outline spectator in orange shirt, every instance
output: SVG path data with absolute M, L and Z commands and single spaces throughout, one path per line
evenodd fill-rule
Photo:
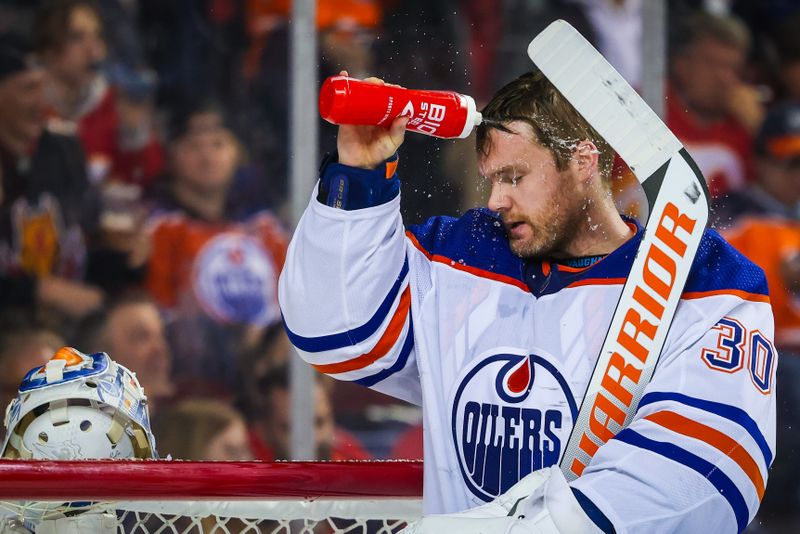
M 167 313 L 169 338 L 175 357 L 175 377 L 180 387 L 207 388 L 209 393 L 230 394 L 235 386 L 237 356 L 266 327 L 280 320 L 277 298 L 277 280 L 285 258 L 287 238 L 276 218 L 253 198 L 249 204 L 236 201 L 234 183 L 242 158 L 240 146 L 221 108 L 213 103 L 200 103 L 176 114 L 172 121 L 171 134 L 169 179 L 156 197 L 157 207 L 149 222 L 152 250 L 145 287 Z
M 766 274 L 775 321 L 775 343 L 781 354 L 777 375 L 779 392 L 777 418 L 777 448 L 785 452 L 778 455 L 771 469 L 770 482 L 759 512 L 760 523 L 766 527 L 765 532 L 793 532 L 800 520 L 800 486 L 797 481 L 796 467 L 800 457 L 800 401 L 797 384 L 800 379 L 800 276 L 800 223 L 797 218 L 800 195 L 800 104 L 785 104 L 770 110 L 757 138 L 756 149 L 758 156 L 759 182 L 749 189 L 728 199 L 729 204 L 714 214 L 726 221 L 735 216 L 740 217 L 724 236 L 730 243 L 762 268 Z
M 725 233 L 725 239 L 763 269 L 766 275 L 770 292 L 770 301 L 775 315 L 775 342 L 778 349 L 790 349 L 794 352 L 800 352 L 800 226 L 796 221 L 767 216 L 761 217 L 745 218 Z
M 100 69 L 107 53 L 99 11 L 93 0 L 54 0 L 46 3 L 37 11 L 33 29 L 36 50 L 50 75 L 51 82 L 48 92 L 53 120 L 75 130 L 82 143 L 87 156 L 90 182 L 97 184 L 113 178 L 147 188 L 163 168 L 163 153 L 154 131 L 152 105 L 146 95 L 125 91 L 111 85 Z
M 740 194 L 733 195 L 715 211 L 715 217 L 727 219 L 720 222 L 724 228 L 726 220 L 737 217 L 741 218 L 725 234 L 729 242 L 765 270 L 776 323 L 775 341 L 779 348 L 800 352 L 800 224 L 797 220 L 797 211 L 800 200 L 800 104 L 785 104 L 771 109 L 757 138 L 756 149 L 758 154 L 759 182 Z

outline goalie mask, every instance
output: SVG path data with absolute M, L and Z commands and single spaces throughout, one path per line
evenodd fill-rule
M 70 347 L 62 347 L 46 365 L 29 371 L 20 385 L 18 395 L 8 406 L 5 417 L 6 436 L 2 451 L 3 458 L 44 459 L 157 458 L 154 440 L 150 427 L 145 394 L 134 374 L 108 357 L 107 353 L 84 354 Z

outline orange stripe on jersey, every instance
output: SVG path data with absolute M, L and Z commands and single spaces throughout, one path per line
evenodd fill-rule
M 508 276 L 474 267 L 463 264 L 445 256 L 432 254 L 425 249 L 411 232 L 407 231 L 406 235 L 414 246 L 427 257 L 430 261 L 437 262 L 447 265 L 457 270 L 464 271 L 479 277 L 493 280 L 512 285 L 526 292 L 530 291 L 526 284 L 519 280 Z
M 717 290 L 693 292 L 686 292 L 682 294 L 681 299 L 696 299 L 720 295 L 729 295 L 736 296 L 744 300 L 755 302 L 761 302 L 769 304 L 770 300 L 768 295 L 747 292 L 734 289 L 720 289 L 722 290 Z
M 380 358 L 386 355 L 389 351 L 396 343 L 401 333 L 410 309 L 410 287 L 407 286 L 401 297 L 397 308 L 384 333 L 376 345 L 370 352 L 345 361 L 328 364 L 311 365 L 318 371 L 327 374 L 334 374 L 347 372 L 361 369 L 370 365 Z
M 570 288 L 591 285 L 621 285 L 626 282 L 626 278 L 609 278 L 605 279 L 599 278 L 592 278 L 588 279 L 579 280 L 570 284 L 565 287 Z
M 413 245 L 421 252 L 430 260 L 432 258 L 432 254 L 431 254 L 423 247 L 421 245 L 414 234 L 410 231 L 406 231 L 406 235 Z
M 577 273 L 582 272 L 595 265 L 594 264 L 583 267 L 574 267 L 566 265 L 560 264 L 556 264 L 556 268 L 560 271 L 570 273 Z M 544 273 L 545 275 L 548 273 Z
M 583 267 L 574 267 L 567 265 L 556 263 L 556 268 L 560 271 L 570 273 L 579 273 L 584 271 L 599 264 L 605 260 L 607 256 L 606 256 L 591 264 Z M 632 233 L 626 240 L 626 242 L 637 234 L 638 228 L 634 222 L 625 221 L 629 229 Z M 543 273 L 546 277 L 549 273 L 549 266 L 547 272 L 543 268 Z
M 763 497 L 765 489 L 764 481 L 760 471 L 754 459 L 738 442 L 720 431 L 671 411 L 664 410 L 645 416 L 646 419 L 672 431 L 704 442 L 714 447 L 732 459 L 748 477 L 754 485 L 760 501 Z
M 527 292 L 530 291 L 526 284 L 514 278 L 489 271 L 458 263 L 451 259 L 444 256 L 436 255 L 431 256 L 432 261 L 443 263 L 455 269 L 469 273 L 479 277 L 493 280 L 512 285 Z
M 691 292 L 686 292 L 681 295 L 681 298 L 686 300 L 697 299 L 720 295 L 729 295 L 753 302 L 760 302 L 769 304 L 770 300 L 768 295 L 757 294 L 734 289 L 723 289 L 718 290 Z M 565 287 L 569 288 L 592 285 L 613 285 L 617 284 L 621 285 L 626 282 L 626 278 L 619 278 L 597 279 L 587 279 L 579 280 L 570 284 Z

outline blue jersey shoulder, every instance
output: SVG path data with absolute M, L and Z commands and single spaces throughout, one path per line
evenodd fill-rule
M 523 269 L 523 261 L 511 252 L 502 222 L 497 214 L 485 208 L 476 208 L 468 211 L 460 217 L 439 216 L 430 218 L 423 224 L 413 225 L 408 228 L 419 244 L 428 254 L 442 256 L 463 265 L 503 275 L 521 280 Z
M 707 229 L 702 238 L 683 292 L 705 292 L 725 290 L 735 290 L 768 296 L 768 289 L 766 279 L 763 270 L 739 252 L 731 245 L 716 231 L 712 229 Z
M 497 214 L 485 208 L 471 209 L 459 218 L 443 216 L 433 217 L 422 224 L 407 228 L 427 254 L 446 258 L 463 265 L 511 277 L 520 280 L 524 280 L 525 263 L 511 252 L 502 222 Z M 706 229 L 693 263 L 684 291 L 686 293 L 733 290 L 768 296 L 767 280 L 762 270 L 729 244 L 714 229 Z M 555 292 L 572 282 L 585 278 L 622 278 L 627 277 L 642 235 L 640 226 L 637 235 L 605 260 L 592 267 L 581 272 L 564 276 L 563 284 L 551 283 L 548 293 Z

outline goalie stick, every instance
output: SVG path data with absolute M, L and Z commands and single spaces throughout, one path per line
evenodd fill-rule
M 597 449 L 629 424 L 656 366 L 708 219 L 708 190 L 702 174 L 681 143 L 635 91 L 597 51 L 568 23 L 560 20 L 550 24 L 528 46 L 528 56 L 557 89 L 611 146 L 628 165 L 643 187 L 649 204 L 649 216 L 637 254 L 619 300 L 560 465 L 567 479 L 572 481 L 580 475 Z

